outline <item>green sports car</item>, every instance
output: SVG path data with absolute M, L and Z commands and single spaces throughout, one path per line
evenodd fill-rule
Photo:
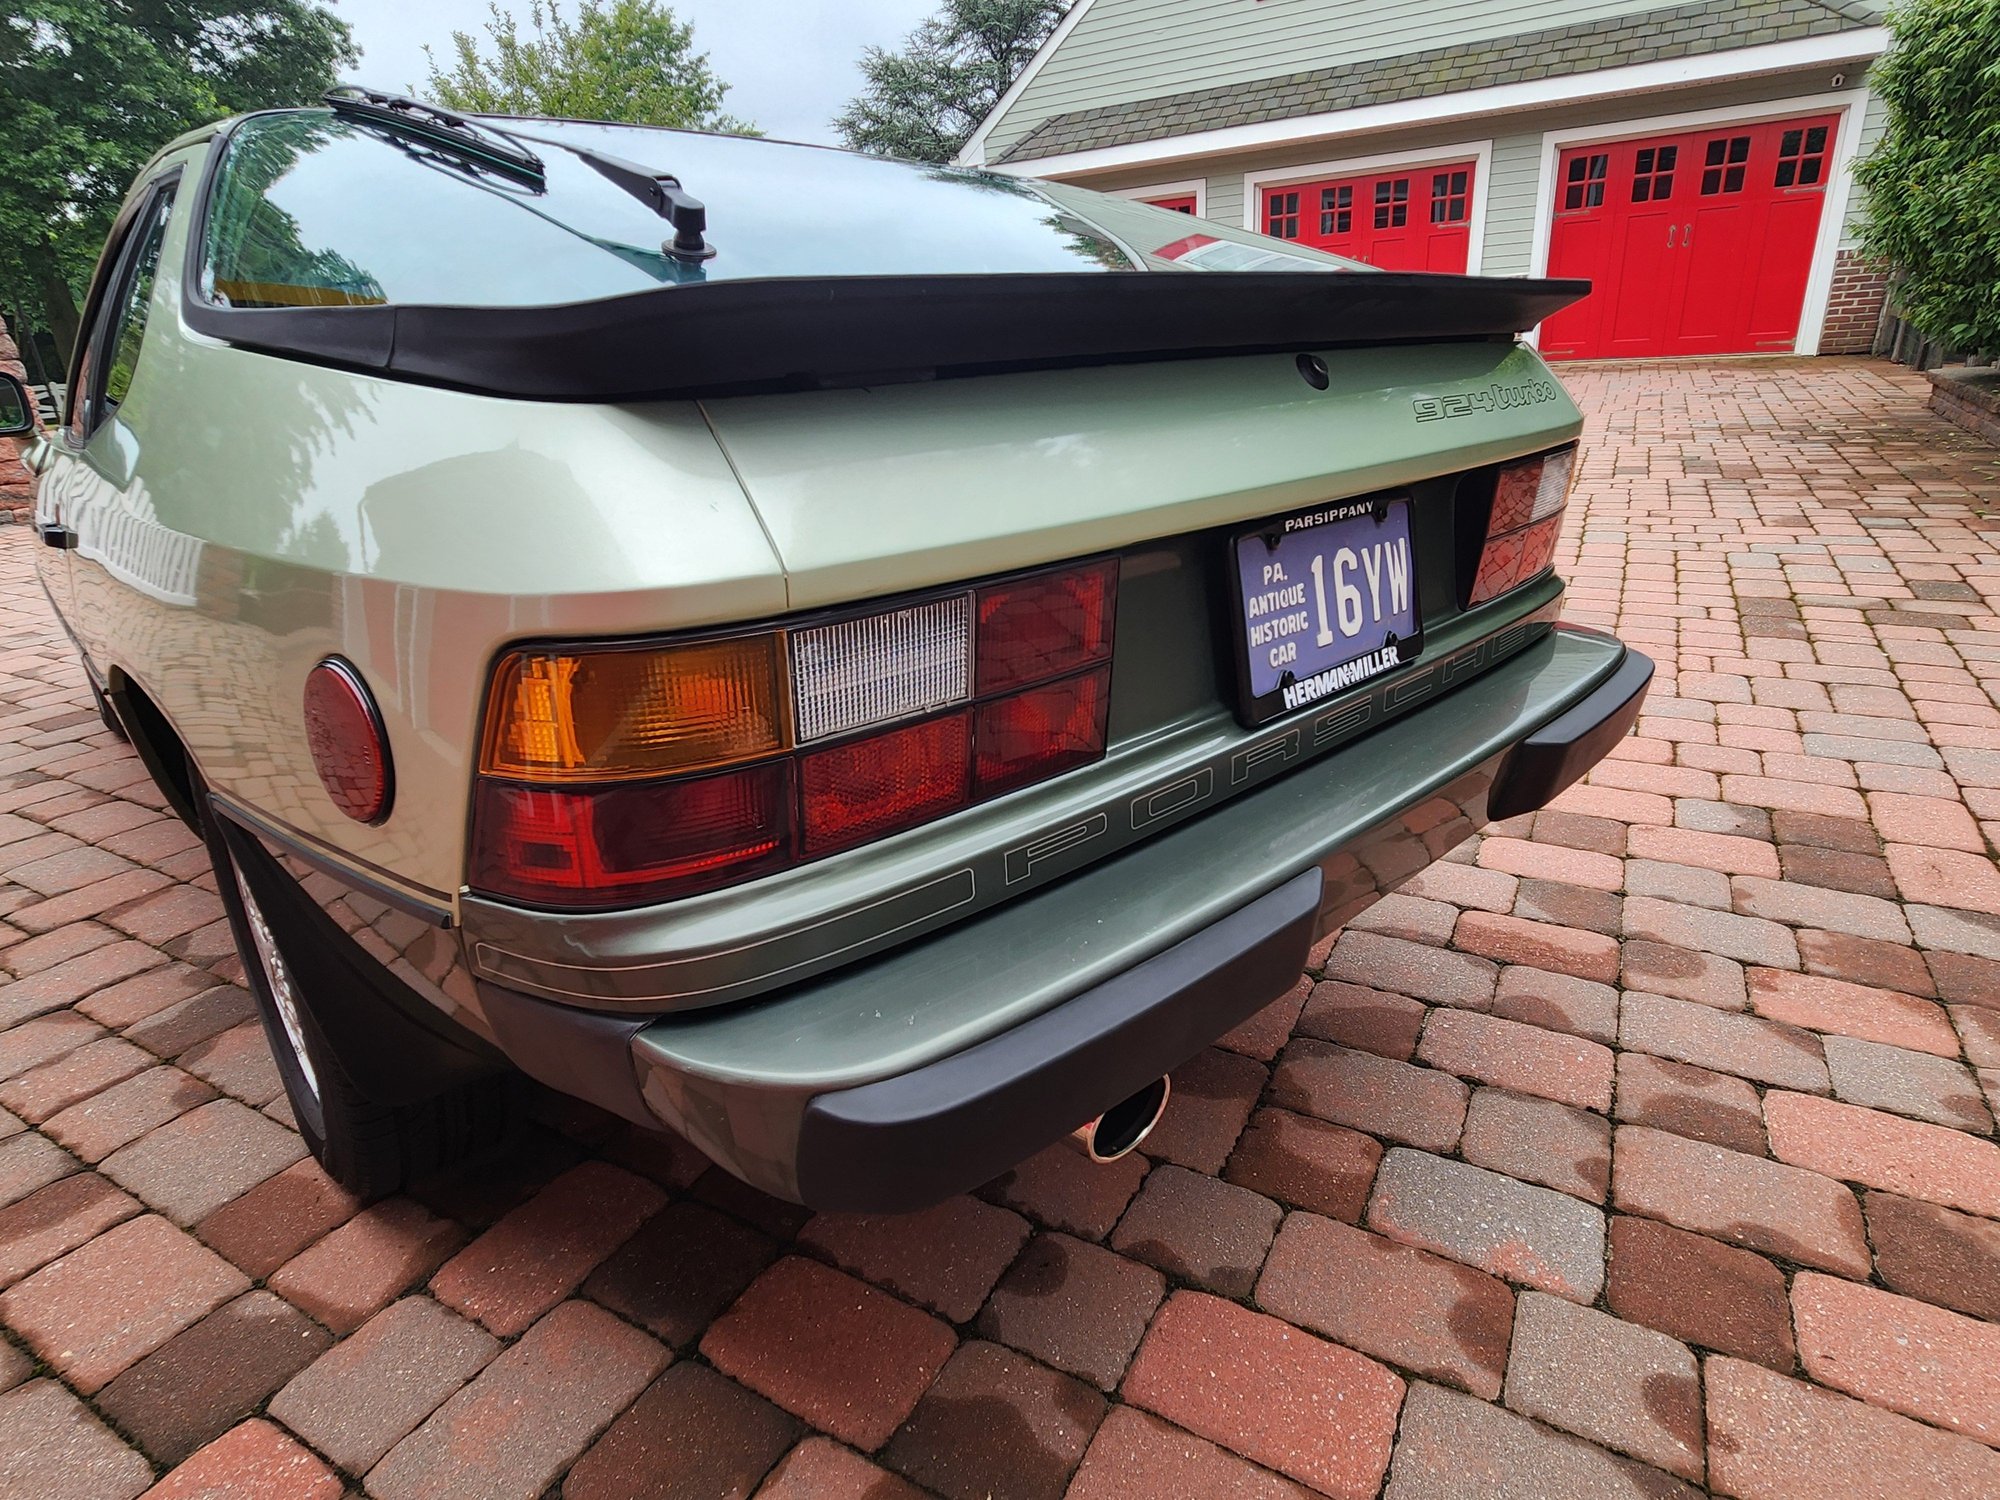
M 116 728 L 205 841 L 299 1126 L 333 1177 L 368 1194 L 501 1137 L 516 1070 L 640 1124 L 676 1131 L 757 1188 L 821 1208 L 904 1210 L 978 1184 L 1064 1136 L 1100 1159 L 1131 1149 L 1160 1114 L 1169 1072 L 1295 985 L 1313 943 L 1492 819 L 1534 810 L 1586 771 L 1635 721 L 1652 665 L 1608 636 L 1564 625 L 1553 560 L 1575 469 L 1579 412 L 1519 335 L 1587 290 L 1580 283 L 1378 273 L 1299 246 L 1078 188 L 756 140 L 562 120 L 467 118 L 401 97 L 343 89 L 321 107 L 241 116 L 175 140 L 145 168 L 119 216 L 89 298 L 63 427 L 31 446 L 42 579 Z

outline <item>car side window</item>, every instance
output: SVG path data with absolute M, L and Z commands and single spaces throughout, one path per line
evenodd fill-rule
M 107 273 L 82 360 L 74 380 L 70 426 L 73 437 L 82 440 L 126 399 L 144 340 L 161 253 L 177 183 L 171 179 L 155 188 L 126 234 L 116 260 Z

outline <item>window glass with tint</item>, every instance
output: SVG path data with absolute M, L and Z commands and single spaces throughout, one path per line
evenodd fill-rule
M 162 192 L 149 212 L 148 220 L 140 229 L 136 250 L 111 327 L 104 374 L 103 405 L 107 414 L 125 401 L 144 339 L 163 242 L 172 205 L 171 193 Z
M 143 343 L 166 229 L 178 181 L 176 177 L 153 189 L 123 237 L 87 312 L 92 322 L 70 382 L 70 397 L 66 423 L 74 441 L 82 441 L 106 413 L 122 404 L 128 394 Z
M 594 300 L 681 283 L 751 278 L 1190 270 L 1190 261 L 1158 258 L 1155 248 L 1188 238 L 1186 216 L 1060 184 L 862 156 L 823 148 L 660 129 L 536 119 L 494 120 L 541 158 L 546 172 L 540 185 L 477 169 L 451 153 L 368 122 L 314 110 L 251 116 L 234 128 L 211 189 L 201 261 L 200 291 L 215 304 L 240 308 L 346 307 L 397 304 L 515 307 Z M 715 258 L 690 266 L 663 252 L 667 223 L 593 169 L 564 142 L 673 174 L 705 207 Z M 1204 224 L 1208 237 L 1273 249 L 1246 231 Z M 1339 270 L 1341 264 L 1302 252 L 1312 269 Z

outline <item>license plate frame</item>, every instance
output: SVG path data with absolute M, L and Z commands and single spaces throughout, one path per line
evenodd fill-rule
M 1412 501 L 1407 493 L 1395 492 L 1313 506 L 1230 534 L 1228 543 L 1233 647 L 1238 719 L 1250 728 L 1328 702 L 1410 663 L 1421 654 L 1423 644 Z M 1339 584 L 1359 590 L 1360 630 L 1349 632 L 1339 604 Z M 1399 562 L 1403 608 L 1397 609 L 1391 560 Z M 1294 650 L 1293 664 L 1279 665 L 1272 652 L 1289 644 Z M 1376 547 L 1373 587 L 1362 554 Z M 1336 572 L 1343 548 L 1350 553 L 1346 568 Z M 1320 645 L 1322 631 L 1332 634 L 1331 644 Z M 1321 560 L 1316 581 L 1310 559 Z M 1402 545 L 1400 558 L 1391 559 L 1398 540 Z

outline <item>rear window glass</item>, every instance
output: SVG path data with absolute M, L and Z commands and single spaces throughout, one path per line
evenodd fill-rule
M 688 281 L 753 277 L 1029 273 L 1126 270 L 1347 269 L 1340 259 L 1171 212 L 1078 189 L 962 170 L 882 160 L 813 147 L 644 128 L 532 120 L 494 121 L 528 140 L 547 168 L 541 189 L 472 169 L 453 156 L 379 127 L 319 110 L 250 117 L 232 133 L 212 189 L 202 265 L 202 289 L 213 302 L 234 307 L 333 307 L 390 304 L 519 306 L 593 300 Z M 715 258 L 692 268 L 662 253 L 667 224 L 561 146 L 567 141 L 674 174 L 706 206 Z

